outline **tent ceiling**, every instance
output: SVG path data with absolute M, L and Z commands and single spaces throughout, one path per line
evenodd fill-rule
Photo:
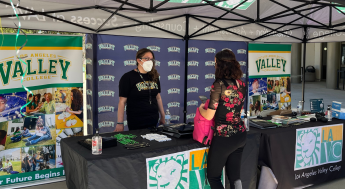
M 21 20 L 22 27 L 28 29 L 34 29 L 107 34 L 152 37 L 179 38 L 219 40 L 275 42 L 310 42 L 343 41 L 345 34 L 345 5 L 331 3 L 327 1 L 313 0 L 32 0 L 28 1 L 20 1 L 20 6 L 16 8 Z M 0 15 L 3 27 L 14 27 L 13 22 L 17 22 L 14 16 L 9 0 L 0 0 Z M 187 26 L 189 22 L 189 34 L 186 36 Z M 304 37 L 305 30 L 308 38 Z

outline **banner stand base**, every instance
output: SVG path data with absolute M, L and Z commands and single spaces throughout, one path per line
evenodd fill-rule
M 38 185 L 49 184 L 57 182 L 65 181 L 66 180 L 65 176 L 61 176 L 61 177 L 52 178 L 39 180 L 35 181 L 19 183 L 17 184 L 13 184 L 2 186 L 1 187 L 1 188 L 6 189 L 22 188 L 27 187 L 36 186 Z

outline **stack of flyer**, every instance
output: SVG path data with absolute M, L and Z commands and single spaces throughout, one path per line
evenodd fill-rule
M 337 118 L 339 119 L 341 111 L 341 104 L 342 104 L 341 102 L 333 101 L 332 104 L 332 116 L 333 118 Z

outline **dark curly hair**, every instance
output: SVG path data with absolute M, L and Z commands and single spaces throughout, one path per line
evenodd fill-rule
M 150 77 L 152 81 L 157 82 L 158 82 L 159 77 L 159 73 L 158 72 L 155 68 L 155 62 L 153 62 L 153 66 L 151 71 L 149 72 L 148 73 L 148 74 Z M 152 54 L 154 60 L 155 58 L 154 53 L 150 50 L 146 48 L 143 48 L 139 50 L 136 55 L 136 60 L 139 59 L 143 58 L 144 55 L 149 52 Z M 138 63 L 137 61 L 137 65 L 138 67 Z
M 72 89 L 71 91 L 73 94 L 73 99 L 71 103 L 71 109 L 74 111 L 79 111 L 83 105 L 83 95 L 81 91 L 77 89 Z
M 226 49 L 217 53 L 215 57 L 216 59 L 216 67 L 215 78 L 218 79 L 232 79 L 239 80 L 242 76 L 243 75 L 240 65 L 236 59 L 235 54 L 231 51 L 227 49 Z

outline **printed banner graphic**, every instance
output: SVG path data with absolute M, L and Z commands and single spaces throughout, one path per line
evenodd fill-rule
M 159 188 L 172 189 L 178 188 L 185 189 L 192 189 L 199 188 L 210 189 L 208 182 L 205 182 L 206 177 L 205 177 L 207 169 L 207 161 L 208 149 L 204 148 L 201 148 L 188 151 L 165 155 L 157 157 L 151 158 L 146 158 L 147 176 L 147 188 L 150 189 L 161 189 Z M 222 182 L 225 186 L 224 171 L 223 169 L 222 178 Z
M 63 176 L 65 175 L 61 155 L 60 140 L 69 136 L 83 136 L 83 87 L 82 36 L 54 36 L 28 35 L 28 42 L 21 52 L 21 56 L 28 56 L 24 60 L 27 64 L 28 70 L 24 79 L 23 85 L 31 90 L 33 95 L 26 91 L 21 85 L 21 78 L 25 72 L 26 66 L 15 57 L 15 50 L 14 45 L 15 39 L 15 35 L 5 35 L 3 43 L 0 38 L 0 41 L 3 45 L 0 50 L 0 75 L 2 83 L 0 85 L 0 186 L 4 185 Z M 31 101 L 21 112 L 28 116 L 22 116 L 20 112 L 20 107 Z M 26 37 L 20 36 L 18 44 L 24 43 Z
M 291 110 L 291 81 L 290 77 L 291 73 L 291 45 L 271 44 L 249 44 L 248 48 L 249 54 L 249 94 L 250 98 L 249 102 L 250 116 L 258 116 L 263 111 L 286 110 Z
M 331 125 L 316 127 L 300 129 L 296 129 L 296 140 L 295 163 L 294 170 L 300 170 L 326 164 L 339 162 L 342 161 L 343 135 L 343 124 L 336 125 Z

